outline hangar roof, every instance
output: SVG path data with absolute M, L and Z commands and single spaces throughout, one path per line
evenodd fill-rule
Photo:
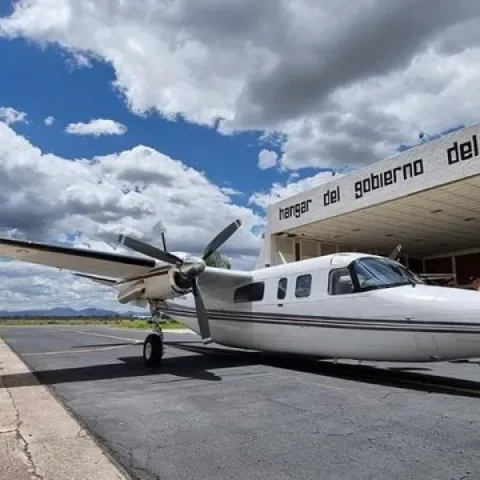
M 355 245 L 359 249 L 384 248 L 387 252 L 401 242 L 404 251 L 410 255 L 426 256 L 480 247 L 480 124 L 476 124 L 375 164 L 272 205 L 268 213 L 268 229 L 270 234 L 289 233 L 318 239 L 328 242 Z

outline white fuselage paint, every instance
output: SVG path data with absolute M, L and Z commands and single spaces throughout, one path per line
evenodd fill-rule
M 208 313 L 213 341 L 228 346 L 261 351 L 310 355 L 321 357 L 380 361 L 422 362 L 476 357 L 480 356 L 480 292 L 427 285 L 408 285 L 357 293 L 330 295 L 328 291 L 329 271 L 344 266 L 363 254 L 340 255 L 331 255 L 253 271 L 253 282 L 265 281 L 265 291 L 262 301 L 243 303 L 233 303 L 234 288 L 202 288 L 201 275 L 199 283 Z M 165 311 L 198 333 L 193 295 L 167 300 L 168 307 Z M 306 298 L 296 298 L 294 294 L 296 277 L 303 274 L 312 274 L 311 294 Z M 287 296 L 282 300 L 276 298 L 279 278 L 288 278 Z M 334 257 L 338 264 L 330 263 Z

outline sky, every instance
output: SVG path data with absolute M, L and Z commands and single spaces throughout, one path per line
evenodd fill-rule
M 169 249 L 198 253 L 224 227 L 239 217 L 244 225 L 221 250 L 237 269 L 252 269 L 262 241 L 267 204 L 330 180 L 333 173 L 341 174 L 381 160 L 418 143 L 420 130 L 432 135 L 479 121 L 480 5 L 477 0 L 437 0 L 434 5 L 408 0 L 308 0 L 260 2 L 253 0 L 145 0 L 141 2 L 54 0 L 0 0 L 0 235 L 126 253 L 114 242 L 117 233 L 127 233 L 155 243 L 154 225 L 164 223 Z M 54 269 L 5 260 L 0 262 L 0 311 L 61 306 L 118 308 L 113 292 Z

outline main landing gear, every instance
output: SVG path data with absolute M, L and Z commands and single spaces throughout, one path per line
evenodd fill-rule
M 156 309 L 152 309 L 152 316 L 149 321 L 152 325 L 152 332 L 145 338 L 143 349 L 143 359 L 145 365 L 151 367 L 159 365 L 162 360 L 164 352 L 163 334 L 161 327 L 160 317 L 161 313 Z
M 143 356 L 144 362 L 146 366 L 156 366 L 160 364 L 163 356 L 164 351 L 163 340 L 163 335 L 156 333 L 150 333 L 147 337 L 144 342 L 143 352 Z

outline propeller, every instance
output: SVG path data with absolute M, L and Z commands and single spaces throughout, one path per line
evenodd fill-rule
M 206 266 L 206 260 L 226 242 L 238 230 L 241 225 L 241 220 L 236 220 L 226 227 L 215 237 L 210 242 L 205 248 L 201 258 L 193 257 L 187 257 L 183 259 L 173 254 L 151 245 L 143 242 L 127 235 L 119 235 L 118 240 L 120 243 L 133 250 L 148 256 L 176 266 L 179 273 L 190 283 L 194 299 L 198 322 L 201 336 L 204 344 L 212 342 L 207 312 L 205 306 L 197 280 L 199 275 L 203 272 Z
M 181 265 L 185 262 L 180 258 L 159 248 L 143 242 L 139 240 L 129 236 L 123 235 L 119 235 L 118 239 L 119 243 L 124 244 L 125 246 L 145 255 L 158 259 L 167 263 L 178 265 Z
M 220 232 L 207 246 L 204 250 L 202 258 L 205 261 L 212 254 L 217 250 L 240 228 L 241 224 L 241 220 L 236 220 L 229 225 Z

